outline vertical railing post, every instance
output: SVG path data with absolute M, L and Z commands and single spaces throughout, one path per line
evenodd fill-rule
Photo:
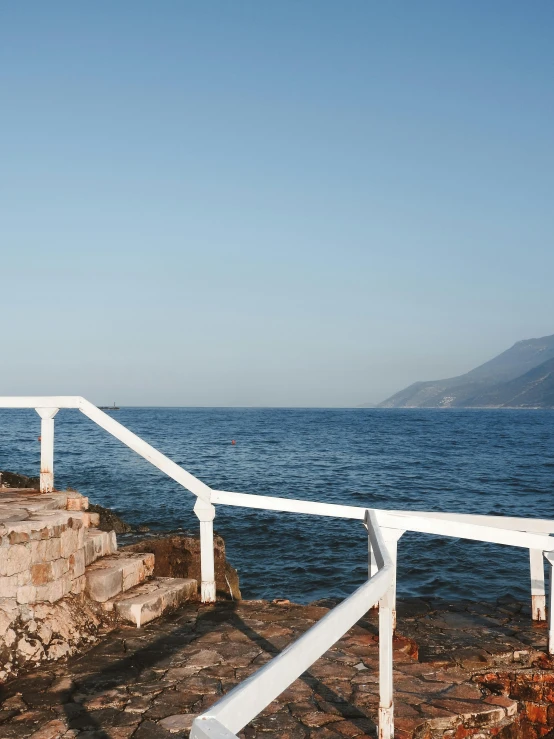
M 548 652 L 550 655 L 554 655 L 554 552 L 545 552 L 544 555 L 548 562 L 549 578 L 549 592 L 548 615 Z
M 379 602 L 379 735 L 379 739 L 392 739 L 394 732 L 393 683 L 393 586 L 391 586 Z
M 393 583 L 391 589 L 392 593 L 391 598 L 392 623 L 393 633 L 396 629 L 396 588 L 397 566 L 397 546 L 399 538 L 406 532 L 399 530 L 382 528 L 381 531 L 391 560 L 394 566 Z M 369 559 L 369 578 L 377 574 L 378 568 L 369 538 L 368 537 Z
M 546 620 L 546 602 L 545 589 L 543 552 L 540 550 L 529 549 L 530 559 L 531 595 L 532 619 L 536 621 L 542 621 Z
M 392 627 L 393 635 L 396 630 L 396 590 L 397 568 L 397 544 L 398 540 L 395 535 L 401 532 L 394 531 L 391 538 L 384 537 L 390 558 L 393 564 L 393 582 L 390 591 L 390 602 Z
M 45 493 L 52 492 L 54 488 L 54 417 L 59 409 L 57 408 L 36 408 L 37 413 L 41 416 L 41 456 L 40 479 L 40 492 Z
M 200 522 L 200 543 L 201 565 L 201 601 L 205 603 L 216 602 L 216 592 L 214 558 L 213 525 L 213 521 L 215 517 L 215 509 L 213 505 L 198 498 L 194 507 L 194 511 Z

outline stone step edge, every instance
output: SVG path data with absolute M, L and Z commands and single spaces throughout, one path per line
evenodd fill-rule
M 186 601 L 196 599 L 198 592 L 198 582 L 192 578 L 154 578 L 146 583 L 137 586 L 102 604 L 103 609 L 107 611 L 114 611 L 120 621 L 132 624 L 138 628 L 161 616 L 174 610 Z
M 142 583 L 152 576 L 154 568 L 154 555 L 150 553 L 117 553 L 98 559 L 85 569 L 86 586 L 84 591 L 91 600 L 102 603 L 135 586 Z
M 117 553 L 117 541 L 115 531 L 108 532 L 93 528 L 85 529 L 84 541 L 85 557 L 85 563 L 87 567 L 99 559 Z
M 410 736 L 414 739 L 426 739 L 430 736 L 450 736 L 450 732 L 457 732 L 455 736 L 469 736 L 469 734 L 460 734 L 458 730 L 463 726 L 463 730 L 481 729 L 485 732 L 491 729 L 501 729 L 512 725 L 517 717 L 518 709 L 517 701 L 504 696 L 490 695 L 481 699 L 452 699 L 451 703 L 458 703 L 461 709 L 459 713 L 452 712 L 448 715 L 416 719 L 404 719 L 398 716 L 396 722 L 400 737 Z M 466 710 L 461 707 L 465 704 Z M 445 712 L 453 709 L 448 708 Z

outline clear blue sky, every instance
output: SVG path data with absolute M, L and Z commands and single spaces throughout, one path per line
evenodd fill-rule
M 551 0 L 471 2 L 278 1 L 18 2 L 0 4 L 0 176 L 1 394 L 78 393 L 98 402 L 155 405 L 351 405 L 380 400 L 413 381 L 458 374 L 490 358 L 519 339 L 554 333 L 554 4 Z

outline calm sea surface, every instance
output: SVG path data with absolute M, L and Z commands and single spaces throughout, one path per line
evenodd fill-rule
M 115 418 L 211 486 L 219 489 L 373 507 L 554 518 L 554 411 L 508 411 L 362 410 L 127 408 L 113 414 Z M 224 536 L 230 561 L 239 571 L 243 598 L 287 597 L 301 603 L 328 596 L 341 597 L 353 591 L 367 577 L 367 541 L 362 523 L 355 522 L 217 506 L 216 530 Z M 72 486 L 98 503 L 114 508 L 129 522 L 149 525 L 152 530 L 197 530 L 197 520 L 192 512 L 193 496 L 76 411 L 62 409 L 56 417 L 55 462 L 56 487 Z M 514 548 L 408 533 L 399 541 L 399 594 L 488 599 L 507 593 L 528 598 L 528 551 Z M 40 419 L 34 411 L 0 411 L 0 468 L 36 476 L 39 466 Z

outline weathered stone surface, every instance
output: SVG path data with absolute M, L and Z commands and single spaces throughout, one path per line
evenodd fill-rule
M 74 493 L 69 493 L 67 499 L 66 505 L 66 509 L 70 511 L 86 511 L 89 507 L 89 502 L 87 497 Z
M 85 590 L 89 598 L 98 602 L 104 602 L 114 597 L 122 592 L 123 582 L 123 576 L 121 567 L 110 567 L 112 568 L 104 567 L 86 573 L 86 585 Z
M 139 627 L 176 608 L 187 600 L 195 599 L 197 592 L 197 584 L 195 580 L 189 579 L 167 578 L 157 578 L 141 586 L 133 589 L 132 594 L 124 594 L 116 599 L 113 605 L 120 620 L 135 625 Z
M 186 730 L 190 730 L 196 714 L 175 714 L 159 721 L 159 725 L 173 734 L 173 733 L 182 732 Z
M 327 609 L 259 602 L 224 603 L 209 606 L 192 603 L 180 607 L 172 616 L 160 619 L 139 632 L 123 625 L 85 655 L 70 657 L 67 665 L 58 665 L 55 676 L 43 669 L 6 685 L 0 715 L 6 732 L 30 725 L 32 712 L 46 725 L 62 718 L 79 739 L 90 736 L 115 737 L 186 737 L 193 719 L 326 614 Z M 523 739 L 547 736 L 554 723 L 554 672 L 544 650 L 530 650 L 526 661 L 506 663 L 506 622 L 485 628 L 469 605 L 460 605 L 458 628 L 445 629 L 452 604 L 432 604 L 417 617 L 398 618 L 399 634 L 394 643 L 395 665 L 395 739 L 490 739 Z M 242 738 L 301 737 L 374 737 L 378 702 L 378 650 L 376 613 L 370 613 L 240 733 Z M 485 648 L 487 662 L 470 668 L 453 660 L 444 667 L 416 659 L 418 640 L 439 654 L 450 649 Z M 521 638 L 545 633 L 520 612 L 507 618 L 519 638 L 510 635 L 512 653 L 523 651 Z M 29 621 L 26 651 L 31 660 L 43 613 L 37 610 Z M 57 632 L 47 649 L 63 650 L 64 639 Z M 7 615 L 4 621 L 5 634 L 9 632 Z
M 115 554 L 98 560 L 86 569 L 86 593 L 93 601 L 104 602 L 144 581 L 151 575 L 154 567 L 154 559 L 151 553 L 140 554 L 134 553 L 127 553 L 125 557 L 123 554 Z
M 31 549 L 24 544 L 18 544 L 4 548 L 0 548 L 0 576 L 8 577 L 23 571 L 28 570 L 31 564 Z
M 123 551 L 146 552 L 152 552 L 155 556 L 154 576 L 161 577 L 192 578 L 201 583 L 200 558 L 200 543 L 198 536 L 171 535 L 169 536 L 153 537 L 137 543 L 123 547 Z M 215 533 L 214 538 L 214 557 L 217 597 L 228 597 L 235 600 L 240 600 L 241 596 L 238 575 L 237 571 L 227 562 L 226 557 L 224 540 Z

